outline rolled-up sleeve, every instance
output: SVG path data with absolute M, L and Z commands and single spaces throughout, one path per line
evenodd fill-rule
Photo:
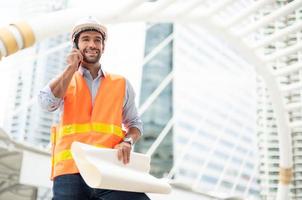
M 134 90 L 132 86 L 128 80 L 126 80 L 126 87 L 124 103 L 123 112 L 123 124 L 127 130 L 128 129 L 132 127 L 135 127 L 139 129 L 141 136 L 143 133 L 143 126 L 141 118 L 139 117 L 137 109 L 135 103 L 135 94 Z
M 49 85 L 47 85 L 41 90 L 40 91 L 38 97 L 38 101 L 41 107 L 44 109 L 48 110 L 50 112 L 57 110 L 62 104 L 63 103 L 63 99 L 55 97 L 52 92 Z

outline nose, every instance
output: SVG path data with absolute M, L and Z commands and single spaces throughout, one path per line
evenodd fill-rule
M 94 41 L 93 40 L 89 40 L 88 46 L 92 48 L 96 48 L 96 45 Z

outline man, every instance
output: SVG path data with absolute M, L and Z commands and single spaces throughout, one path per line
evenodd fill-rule
M 73 29 L 72 34 L 72 41 L 74 47 L 67 57 L 67 66 L 63 72 L 55 79 L 50 82 L 39 94 L 39 101 L 42 107 L 49 111 L 53 111 L 59 108 L 62 110 L 60 124 L 52 128 L 52 139 L 53 143 L 52 154 L 52 162 L 53 196 L 54 200 L 84 200 L 89 199 L 128 200 L 145 200 L 149 199 L 146 195 L 142 193 L 95 189 L 89 187 L 82 179 L 71 155 L 70 148 L 73 141 L 77 141 L 105 148 L 114 148 L 118 149 L 117 158 L 126 165 L 130 160 L 130 153 L 132 146 L 139 138 L 142 132 L 142 124 L 137 112 L 134 101 L 134 92 L 132 87 L 128 81 L 123 77 L 106 73 L 102 69 L 100 63 L 100 58 L 104 51 L 105 44 L 107 37 L 107 29 L 92 17 L 79 21 Z M 128 132 L 122 131 L 122 123 Z

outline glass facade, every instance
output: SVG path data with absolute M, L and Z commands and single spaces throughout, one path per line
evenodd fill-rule
M 174 147 L 174 181 L 189 188 L 222 197 L 232 197 L 237 196 L 252 199 L 259 199 L 258 170 L 258 161 L 257 142 L 255 133 L 256 129 L 256 74 L 249 65 L 242 60 L 223 42 L 213 36 L 203 29 L 192 25 L 176 25 L 174 43 L 174 84 L 173 89 L 174 93 L 173 106 L 175 120 L 173 141 Z M 229 60 L 224 56 L 228 55 Z
M 241 59 L 225 44 L 217 44 L 221 41 L 195 26 L 172 25 L 166 24 L 154 24 L 147 29 L 145 59 L 154 49 L 158 49 L 162 42 L 173 34 L 173 40 L 158 51 L 156 55 L 144 65 L 143 70 L 140 104 L 142 105 L 172 70 L 174 74 L 173 81 L 167 86 L 142 116 L 144 124 L 144 136 L 136 146 L 137 151 L 146 152 L 173 115 L 175 120 L 173 127 L 155 152 L 152 157 L 151 173 L 159 177 L 167 175 L 172 176 L 174 183 L 188 188 L 209 194 L 214 193 L 222 197 L 238 196 L 259 199 L 258 171 L 258 157 L 256 137 L 256 83 L 256 75 L 251 66 Z M 231 56 L 232 60 L 227 60 L 224 54 Z
M 137 151 L 145 153 L 152 144 L 171 118 L 173 114 L 172 103 L 172 98 L 173 92 L 171 82 L 160 94 L 158 97 L 142 116 L 142 119 L 144 123 L 144 135 L 141 140 L 137 143 L 135 147 Z M 140 106 L 144 103 L 159 85 L 173 69 L 173 41 L 171 41 L 143 66 L 140 97 Z M 159 177 L 168 172 L 172 165 L 172 131 L 170 131 L 163 142 L 160 145 L 152 157 L 151 169 L 151 173 Z M 173 24 L 151 24 L 146 31 L 145 58 L 156 49 L 156 47 L 164 41 L 167 37 L 173 33 Z

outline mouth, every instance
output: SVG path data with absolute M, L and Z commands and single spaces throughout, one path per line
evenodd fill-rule
M 84 51 L 84 53 L 88 56 L 96 56 L 100 53 L 99 52 L 98 50 L 88 50 L 90 49 Z

